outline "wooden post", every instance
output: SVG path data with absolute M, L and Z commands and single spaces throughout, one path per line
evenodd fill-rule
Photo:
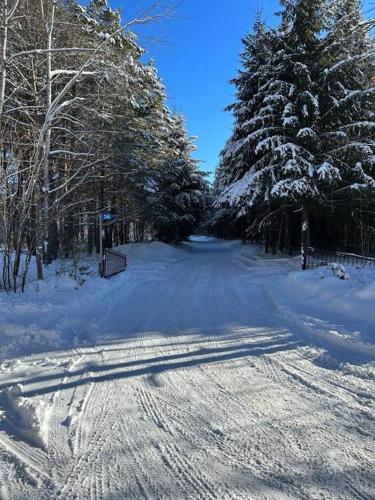
M 100 212 L 99 214 L 99 242 L 100 254 L 99 269 L 99 273 L 100 277 L 104 277 L 104 270 L 103 263 L 104 265 L 103 246 L 103 231 L 102 216 Z
M 301 256 L 301 260 L 302 270 L 308 270 L 308 250 L 310 242 L 310 234 L 309 219 L 307 209 L 303 206 L 302 213 L 302 241 Z

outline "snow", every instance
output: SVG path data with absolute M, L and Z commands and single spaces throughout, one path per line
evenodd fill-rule
M 375 445 L 373 441 L 375 417 L 374 382 L 375 378 L 374 321 L 375 268 L 348 268 L 349 280 L 338 279 L 328 267 L 301 272 L 298 257 L 265 256 L 260 248 L 195 235 L 186 243 L 175 248 L 158 242 L 120 247 L 128 256 L 128 271 L 106 281 L 89 274 L 84 285 L 76 289 L 74 280 L 59 287 L 52 271 L 37 292 L 32 286 L 24 295 L 0 295 L 2 356 L 0 364 L 0 494 L 2 498 L 247 498 L 268 499 L 295 498 L 371 498 L 374 487 Z M 89 258 L 85 263 L 95 269 L 96 261 Z
M 102 281 L 97 275 L 98 264 L 96 256 L 90 259 L 84 257 L 78 266 L 87 269 L 82 277 L 78 271 L 75 272 L 73 264 L 65 261 L 58 261 L 44 269 L 45 281 L 34 280 L 30 282 L 24 294 L 0 294 L 0 310 L 2 314 L 0 322 L 0 361 L 6 357 L 24 354 L 26 345 L 29 353 L 44 351 L 71 346 L 77 339 L 77 329 L 80 329 L 80 339 L 86 342 L 94 334 L 89 325 L 85 326 L 82 316 L 82 307 L 86 312 L 87 316 L 99 314 L 105 310 L 107 302 L 103 303 L 103 309 L 98 305 L 104 298 L 108 301 L 107 295 L 112 288 L 110 282 Z M 143 267 L 143 263 L 157 261 L 159 267 L 163 262 L 168 261 L 176 254 L 176 249 L 167 245 L 157 242 L 149 244 L 136 244 L 120 246 L 118 250 L 127 255 L 131 270 L 124 275 L 125 279 Z M 80 286 L 83 279 L 84 285 Z
M 255 153 L 257 154 L 262 153 L 266 151 L 271 151 L 276 148 L 284 145 L 284 137 L 279 135 L 275 136 L 267 137 L 258 143 L 255 149 Z
M 233 183 L 221 194 L 216 203 L 218 205 L 228 200 L 230 204 L 233 205 L 237 204 L 244 195 L 248 192 L 252 185 L 252 183 L 256 174 L 253 170 L 249 170 L 243 177 L 237 181 Z
M 309 138 L 314 139 L 316 138 L 316 134 L 315 131 L 310 128 L 306 127 L 301 129 L 300 129 L 298 133 L 297 134 L 297 138 L 300 139 L 304 139 Z
M 375 266 L 370 266 L 366 268 L 359 268 L 352 266 L 339 270 L 337 266 L 328 266 L 302 272 L 293 272 L 288 275 L 286 292 L 292 293 L 293 301 L 299 305 L 308 303 L 310 310 L 319 311 L 320 318 L 324 312 L 326 317 L 337 323 L 344 323 L 346 327 L 353 331 L 352 337 L 344 332 L 341 339 L 352 349 L 369 350 L 375 354 L 375 314 L 373 310 L 373 306 L 375 299 Z M 341 335 L 334 332 L 334 336 Z M 366 344 L 371 341 L 372 346 Z M 337 279 L 342 277 L 346 279 Z
M 47 448 L 48 424 L 49 408 L 45 401 L 41 400 L 37 401 L 22 396 L 23 391 L 23 387 L 20 383 L 15 386 L 11 386 L 7 388 L 6 393 L 8 403 L 13 413 L 13 417 L 17 426 L 17 430 L 33 443 L 35 445 L 43 448 Z
M 335 167 L 328 162 L 324 162 L 318 167 L 317 171 L 319 178 L 319 179 L 324 180 L 328 179 L 331 180 L 341 180 L 341 177 L 339 169 Z
M 215 238 L 206 236 L 204 235 L 191 235 L 189 239 L 190 242 L 210 242 L 215 241 Z

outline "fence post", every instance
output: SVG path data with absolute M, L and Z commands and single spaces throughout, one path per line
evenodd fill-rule
M 309 222 L 308 213 L 305 207 L 303 207 L 302 212 L 302 270 L 307 270 L 308 266 L 308 251 L 310 235 L 309 232 Z
M 100 250 L 99 273 L 100 277 L 104 277 L 104 265 L 103 246 L 103 226 L 101 213 L 99 213 L 99 242 Z

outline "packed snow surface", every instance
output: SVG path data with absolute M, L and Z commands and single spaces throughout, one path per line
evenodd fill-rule
M 264 256 L 257 247 L 203 238 L 195 238 L 176 249 L 160 243 L 125 246 L 130 265 L 126 272 L 107 281 L 89 275 L 81 288 L 64 278 L 63 285 L 53 278 L 21 295 L 0 295 L 0 499 L 137 499 L 141 498 L 260 499 L 374 499 L 375 483 L 375 421 L 374 306 L 374 276 L 367 270 L 347 269 L 351 280 L 340 280 L 328 269 L 298 272 L 298 259 Z

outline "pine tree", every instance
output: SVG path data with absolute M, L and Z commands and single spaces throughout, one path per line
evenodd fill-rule
M 156 231 L 158 238 L 167 241 L 182 241 L 195 232 L 204 219 L 209 192 L 208 186 L 204 178 L 204 174 L 198 170 L 197 161 L 191 158 L 191 154 L 195 147 L 192 139 L 186 136 L 184 120 L 182 116 L 177 115 L 173 117 L 173 129 L 170 139 L 178 153 L 164 164 L 163 170 L 155 175 L 154 192 L 150 198 L 153 214 L 153 225 Z

